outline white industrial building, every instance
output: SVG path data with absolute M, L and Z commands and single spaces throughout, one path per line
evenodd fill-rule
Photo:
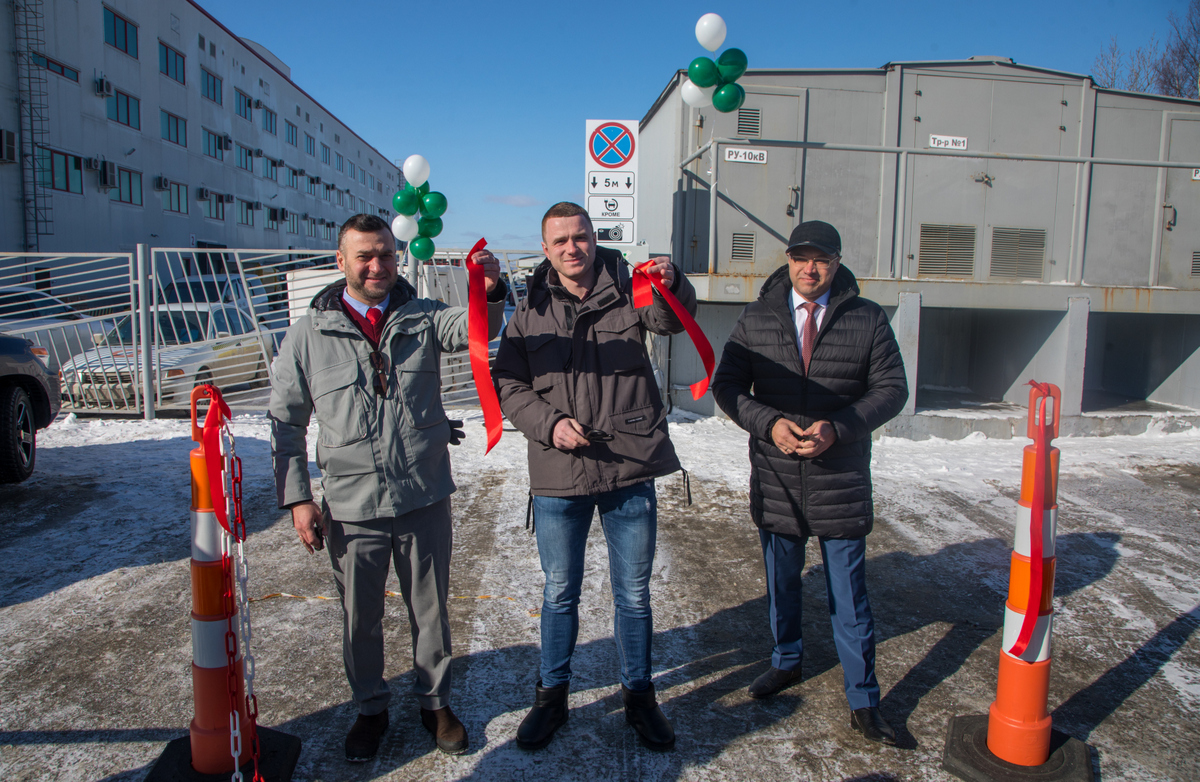
M 140 243 L 162 247 L 232 247 L 332 249 L 338 227 L 349 215 L 367 211 L 391 220 L 391 198 L 402 178 L 398 168 L 291 80 L 289 67 L 260 44 L 241 38 L 191 0 L 17 0 L 0 19 L 0 37 L 16 49 L 0 68 L 0 252 L 130 252 Z

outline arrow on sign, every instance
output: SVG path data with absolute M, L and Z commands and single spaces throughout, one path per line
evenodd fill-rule
M 594 189 L 597 185 L 597 181 L 595 177 L 593 176 L 591 180 L 591 185 Z
M 632 179 L 627 177 L 627 179 L 626 184 L 627 188 L 632 188 Z

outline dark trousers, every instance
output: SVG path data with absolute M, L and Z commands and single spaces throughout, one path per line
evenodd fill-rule
M 880 692 L 875 673 L 874 625 L 865 583 L 865 538 L 849 539 L 829 539 L 819 538 L 835 645 L 843 670 L 846 697 L 851 709 L 879 706 Z M 772 656 L 772 666 L 784 670 L 799 669 L 803 653 L 802 626 L 802 581 L 806 540 L 781 536 L 760 530 L 760 540 L 763 549 L 770 608 L 770 622 L 775 644 Z

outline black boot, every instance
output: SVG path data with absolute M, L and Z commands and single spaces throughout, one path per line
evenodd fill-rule
M 626 719 L 634 728 L 645 745 L 652 750 L 664 751 L 674 748 L 675 736 L 672 726 L 656 701 L 654 688 L 651 683 L 646 690 L 633 691 L 622 685 L 622 693 L 624 702 Z
M 516 742 L 519 748 L 527 750 L 535 750 L 546 746 L 551 740 L 556 730 L 567 722 L 568 714 L 567 696 L 569 684 L 564 684 L 549 688 L 543 687 L 540 679 L 535 687 L 535 703 L 518 728 Z

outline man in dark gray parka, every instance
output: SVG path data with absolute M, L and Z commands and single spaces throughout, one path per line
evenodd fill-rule
M 870 474 L 871 432 L 900 412 L 908 395 L 902 357 L 884 311 L 876 304 L 860 297 L 854 274 L 840 265 L 841 239 L 830 224 L 814 220 L 796 226 L 789 240 L 787 265 L 768 277 L 757 300 L 744 309 L 727 343 L 712 384 L 715 401 L 727 415 L 750 434 L 751 484 L 751 518 L 759 529 L 766 570 L 774 648 L 771 668 L 750 685 L 750 695 L 765 698 L 801 680 L 801 588 L 807 538 L 818 537 L 822 554 L 835 643 L 843 669 L 845 690 L 851 711 L 850 726 L 870 740 L 895 744 L 895 732 L 879 712 L 879 686 L 875 678 L 873 621 L 865 584 L 865 538 L 874 523 Z

